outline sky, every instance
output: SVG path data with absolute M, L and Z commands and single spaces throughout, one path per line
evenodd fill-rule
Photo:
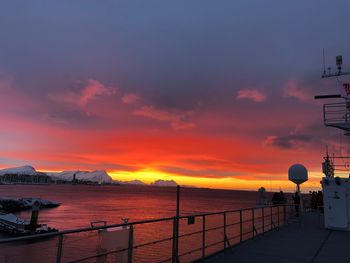
M 326 65 L 335 68 L 335 55 L 343 55 L 344 67 L 350 69 L 349 1 L 272 1 L 268 0 L 234 1 L 82 1 L 11 1 L 1 1 L 0 16 L 0 169 L 29 164 L 42 171 L 83 170 L 105 170 L 115 179 L 151 182 L 157 179 L 173 180 L 183 185 L 201 187 L 254 190 L 262 186 L 269 190 L 294 190 L 294 185 L 287 180 L 288 168 L 294 163 L 303 163 L 309 171 L 309 181 L 304 184 L 304 190 L 319 189 L 321 176 L 321 164 L 327 145 L 331 154 L 346 154 L 350 141 L 341 131 L 323 126 L 322 101 L 314 101 L 313 95 L 338 93 L 337 81 L 333 79 L 321 79 L 323 68 L 322 50 L 324 49 Z

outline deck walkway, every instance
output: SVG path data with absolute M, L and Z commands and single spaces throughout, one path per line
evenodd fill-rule
M 287 226 L 282 227 L 278 230 L 267 233 L 262 236 L 247 242 L 230 250 L 227 250 L 222 253 L 207 259 L 203 262 L 209 263 L 216 262 L 221 263 L 232 262 L 236 263 L 261 262 L 278 262 L 282 263 L 309 262 L 317 262 L 321 263 L 326 262 L 338 263 L 345 262 L 350 262 L 350 232 L 334 231 L 324 229 L 317 213 L 306 213 L 300 222 L 295 221 Z

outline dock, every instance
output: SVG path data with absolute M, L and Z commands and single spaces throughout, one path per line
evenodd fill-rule
M 340 262 L 350 262 L 350 251 L 349 246 L 350 236 L 350 232 L 344 231 L 328 230 L 323 227 L 323 215 L 316 213 L 305 213 L 300 220 L 296 219 L 289 224 L 281 227 L 277 230 L 272 231 L 248 241 L 240 245 L 230 249 L 226 249 L 225 251 L 208 258 L 202 261 L 208 263 L 220 263 L 233 262 L 237 263 L 260 262 L 278 262 L 282 263 L 307 262 Z

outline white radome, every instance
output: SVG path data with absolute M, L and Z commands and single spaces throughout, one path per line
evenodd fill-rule
M 308 180 L 308 172 L 305 166 L 304 166 L 300 164 L 295 164 L 291 166 L 288 171 L 288 179 L 298 185 L 303 183 Z

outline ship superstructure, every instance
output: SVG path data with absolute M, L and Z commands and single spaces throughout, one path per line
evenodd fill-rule
M 328 152 L 322 164 L 322 170 L 325 176 L 322 179 L 321 183 L 323 192 L 325 228 L 332 229 L 350 231 L 350 168 L 350 157 L 346 156 L 329 156 Z M 336 77 L 340 90 L 339 94 L 315 96 L 315 99 L 328 99 L 339 98 L 345 100 L 342 102 L 323 104 L 323 114 L 325 126 L 337 128 L 344 131 L 344 135 L 350 135 L 350 87 L 349 83 L 342 83 L 338 77 L 345 75 L 350 75 L 350 72 L 342 72 L 342 56 L 337 56 L 336 59 L 337 71 L 332 73 L 329 67 L 327 74 L 325 67 L 322 78 Z

